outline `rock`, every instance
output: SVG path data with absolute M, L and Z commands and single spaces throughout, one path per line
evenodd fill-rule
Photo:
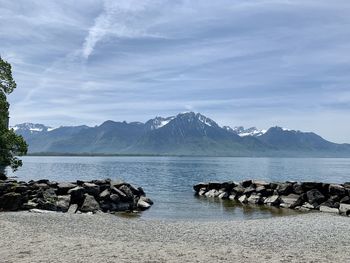
M 279 183 L 276 189 L 277 193 L 280 195 L 287 195 L 291 193 L 292 193 L 293 188 L 291 183 L 281 183 L 280 185 Z
M 145 210 L 150 208 L 151 206 L 152 205 L 146 202 L 142 199 L 140 198 L 137 203 L 137 208 L 139 208 L 141 210 Z
M 98 197 L 100 192 L 100 186 L 97 185 L 93 183 L 83 183 L 83 188 L 84 188 L 86 193 L 95 197 Z
M 265 181 L 258 180 L 254 180 L 253 179 L 252 184 L 256 186 L 254 187 L 265 186 L 263 187 L 268 188 L 270 185 L 271 184 Z
M 318 190 L 317 189 L 313 189 L 311 190 L 310 190 L 306 193 L 308 202 L 313 205 L 316 206 L 317 206 L 326 200 L 325 196 Z
M 73 204 L 69 206 L 69 208 L 67 212 L 72 214 L 76 213 L 78 209 L 78 205 L 77 204 Z
M 32 201 L 28 201 L 27 203 L 22 204 L 22 209 L 27 210 L 33 209 L 37 208 L 38 204 Z
M 300 195 L 292 194 L 290 194 L 286 196 L 280 196 L 281 202 L 280 206 L 281 204 L 284 207 L 290 208 L 294 208 L 294 207 L 302 205 L 303 202 L 300 199 Z
M 57 196 L 55 190 L 51 188 L 50 188 L 46 189 L 46 190 L 42 192 L 42 197 L 43 197 L 45 201 L 51 202 L 55 202 L 57 200 Z
M 297 183 L 293 185 L 293 193 L 298 194 L 299 194 L 299 195 L 304 193 L 304 192 L 303 188 L 301 184 L 299 184 Z
M 207 183 L 200 183 L 195 185 L 194 184 L 193 188 L 196 193 L 200 191 L 202 189 L 207 189 L 209 184 Z
M 245 189 L 243 193 L 248 196 L 255 192 L 256 189 L 252 186 L 249 186 L 249 187 Z
M 32 186 L 32 188 L 37 189 L 45 190 L 50 188 L 50 186 L 44 183 L 34 183 Z
M 99 204 L 93 196 L 88 194 L 85 194 L 85 199 L 80 209 L 80 211 L 85 212 L 95 212 L 99 210 L 100 210 L 100 208 Z
M 118 197 L 122 197 L 120 198 L 126 199 L 126 195 L 125 193 L 121 191 L 117 188 L 113 186 L 111 186 L 111 192 L 116 194 L 120 196 Z
M 320 204 L 322 205 L 319 206 L 326 206 L 332 208 L 339 208 L 339 202 L 335 202 L 334 200 L 330 199 L 326 201 Z
M 15 186 L 12 188 L 14 192 L 19 193 L 23 193 L 29 190 L 29 187 L 23 184 L 17 184 L 19 185 Z
M 22 201 L 21 203 L 22 198 L 21 194 L 13 192 L 9 192 L 0 197 L 0 210 L 11 211 L 17 211 L 21 206 Z
M 68 211 L 71 199 L 71 196 L 69 195 L 66 195 L 62 196 L 57 196 L 56 207 L 57 205 L 58 210 L 65 212 Z
M 248 199 L 246 195 L 243 195 L 239 197 L 238 200 L 240 202 L 244 204 L 248 202 Z
M 85 190 L 86 189 L 81 186 L 77 186 L 73 188 L 69 190 L 68 189 L 68 194 L 70 194 L 71 198 L 71 203 L 74 204 L 78 204 L 79 206 L 83 204 L 85 197 L 84 199 Z
M 245 188 L 246 188 L 252 185 L 252 180 L 246 180 L 241 183 L 241 185 Z
M 239 185 L 235 187 L 231 190 L 234 192 L 241 195 L 242 194 L 244 193 L 245 189 L 243 186 Z
M 330 184 L 328 190 L 330 195 L 337 195 L 342 197 L 343 196 L 346 194 L 346 190 L 345 189 L 342 185 L 336 184 Z
M 322 183 L 312 182 L 302 182 L 301 184 L 302 188 L 304 191 L 304 192 L 314 189 L 318 190 L 322 190 L 323 188 Z
M 115 194 L 111 194 L 109 197 L 112 202 L 117 203 L 121 200 L 120 199 L 119 195 Z
M 129 201 L 134 199 L 134 196 L 130 188 L 127 185 L 123 185 L 119 187 L 119 191 L 120 189 L 126 196 L 125 200 L 129 200 Z
M 206 189 L 205 188 L 201 188 L 198 193 L 199 196 L 203 196 L 206 192 Z
M 221 188 L 222 188 L 222 184 L 218 182 L 210 182 L 208 185 L 208 190 L 216 189 L 217 190 Z
M 348 196 L 343 197 L 340 201 L 341 202 L 339 203 L 350 204 L 350 197 Z
M 238 195 L 234 194 L 231 193 L 228 198 L 228 199 L 233 201 L 234 200 L 235 200 L 237 196 Z
M 221 193 L 217 196 L 221 199 L 227 199 L 228 197 L 228 193 L 227 192 L 223 192 Z
M 340 213 L 346 215 L 350 215 L 350 204 L 345 204 L 341 203 L 339 209 Z
M 267 197 L 264 202 L 265 204 L 274 206 L 278 206 L 280 204 L 281 200 L 279 196 L 277 195 L 272 195 L 274 196 Z
M 76 185 L 71 183 L 63 182 L 62 183 L 58 183 L 57 188 L 57 195 L 66 195 L 70 189 L 74 188 L 75 186 L 76 188 Z
M 105 189 L 104 191 L 100 193 L 99 198 L 100 196 L 100 199 L 104 200 L 109 198 L 111 193 L 110 194 L 110 190 L 109 189 Z
M 145 196 L 141 196 L 140 199 L 141 200 L 145 201 L 146 202 L 151 205 L 153 205 L 153 201 L 149 198 Z
M 215 197 L 216 197 L 220 194 L 218 190 L 212 189 L 210 190 L 209 191 L 205 193 L 205 196 L 210 198 Z
M 255 190 L 255 192 L 261 194 L 262 197 L 268 196 L 268 192 L 265 186 L 258 186 Z
M 326 206 L 321 205 L 319 208 L 319 209 L 321 212 L 334 213 L 339 214 L 339 209 L 335 208 L 333 208 Z
M 315 209 L 315 207 L 311 204 L 307 202 L 305 202 L 302 206 L 303 208 L 311 210 L 309 209 Z
M 258 204 L 262 203 L 262 199 L 261 196 L 260 196 L 256 194 L 254 194 L 250 195 L 250 196 L 247 201 L 248 201 L 248 203 L 254 204 Z
M 0 172 L 0 180 L 6 180 L 7 178 L 7 176 L 2 172 Z

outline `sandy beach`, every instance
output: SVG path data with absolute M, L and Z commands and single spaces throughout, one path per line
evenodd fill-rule
M 88 215 L 84 214 L 68 214 L 58 213 L 38 214 L 25 212 L 0 213 L 0 246 L 1 262 L 157 262 L 350 262 L 350 218 L 322 213 L 312 213 L 266 219 L 238 221 L 198 222 L 178 221 L 164 221 L 123 218 L 107 214 Z

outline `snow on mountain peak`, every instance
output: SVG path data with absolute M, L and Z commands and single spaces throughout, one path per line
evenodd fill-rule
M 237 126 L 233 128 L 232 128 L 228 126 L 223 126 L 224 129 L 228 131 L 236 134 L 240 136 L 241 137 L 249 136 L 253 136 L 257 137 L 262 135 L 266 133 L 266 130 L 262 130 L 258 129 L 255 127 L 253 127 L 246 129 L 242 126 Z

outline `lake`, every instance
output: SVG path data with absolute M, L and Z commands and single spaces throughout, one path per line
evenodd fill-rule
M 316 181 L 342 183 L 350 180 L 350 159 L 344 158 L 266 158 L 202 157 L 37 157 L 27 156 L 22 158 L 24 166 L 15 173 L 19 180 L 27 181 L 46 178 L 55 181 L 70 181 L 108 178 L 115 179 L 122 179 L 130 183 L 143 187 L 146 193 L 155 203 L 150 210 L 143 212 L 139 216 L 145 219 L 186 220 L 234 220 L 263 218 L 293 214 L 298 212 L 288 210 L 262 207 L 242 206 L 231 201 L 211 200 L 194 196 L 193 185 L 199 182 L 214 181 L 241 181 L 245 179 L 260 179 L 268 181 Z

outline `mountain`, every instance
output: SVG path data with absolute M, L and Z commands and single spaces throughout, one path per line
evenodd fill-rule
M 12 127 L 17 133 L 22 135 L 28 143 L 30 153 L 61 153 L 84 154 L 141 154 L 174 155 L 217 156 L 326 156 L 332 157 L 337 156 L 350 157 L 350 145 L 333 143 L 326 140 L 314 133 L 289 130 L 278 127 L 273 127 L 267 130 L 260 130 L 254 127 L 246 129 L 240 125 L 234 128 L 227 126 L 221 127 L 213 120 L 199 113 L 188 112 L 169 117 L 157 117 L 144 123 L 138 122 L 117 122 L 109 120 L 96 127 L 77 126 L 53 128 L 40 124 L 25 123 Z

